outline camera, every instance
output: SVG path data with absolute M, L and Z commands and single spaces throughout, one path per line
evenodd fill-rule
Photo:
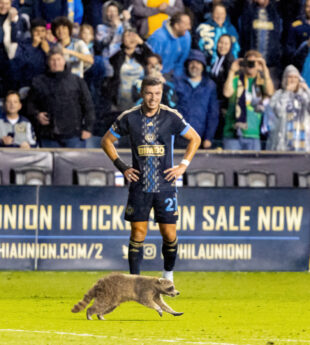
M 240 66 L 242 67 L 246 67 L 251 68 L 255 67 L 255 61 L 250 60 L 252 61 L 250 61 L 246 59 L 244 59 L 240 62 Z

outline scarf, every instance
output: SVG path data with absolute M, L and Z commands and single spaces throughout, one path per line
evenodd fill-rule
M 237 97 L 235 105 L 235 127 L 237 131 L 237 135 L 241 137 L 241 129 L 247 129 L 247 107 L 252 106 L 256 112 L 262 112 L 262 100 L 263 92 L 262 87 L 264 84 L 264 79 L 258 74 L 255 78 L 249 91 L 249 82 L 248 77 L 243 74 L 240 74 L 238 82 L 237 91 Z

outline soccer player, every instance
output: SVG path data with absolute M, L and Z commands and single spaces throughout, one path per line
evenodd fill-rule
M 159 223 L 160 232 L 163 238 L 162 252 L 164 259 L 164 266 L 163 277 L 173 281 L 173 273 L 177 252 L 177 246 L 176 223 L 178 216 L 176 193 L 176 181 L 185 171 L 201 143 L 201 139 L 197 133 L 183 118 L 181 114 L 165 105 L 160 104 L 163 90 L 163 85 L 160 79 L 152 77 L 147 77 L 142 81 L 141 92 L 143 103 L 122 113 L 102 139 L 102 148 L 120 171 L 130 183 L 128 202 L 125 214 L 125 219 L 131 222 L 131 234 L 128 254 L 130 274 L 140 274 L 140 266 L 143 256 L 143 243 L 147 233 L 149 214 L 153 206 L 155 215 L 155 221 Z M 125 135 L 129 135 L 131 144 L 132 156 L 132 167 L 121 160 L 114 145 L 114 141 Z M 181 135 L 189 141 L 183 160 L 177 166 L 173 166 L 173 143 L 175 135 Z

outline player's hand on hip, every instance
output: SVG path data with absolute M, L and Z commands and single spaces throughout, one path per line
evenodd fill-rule
M 130 169 L 127 169 L 124 173 L 125 178 L 130 182 L 137 182 L 139 180 L 139 176 L 140 172 L 137 170 L 133 168 L 128 168 Z
M 183 175 L 187 167 L 186 165 L 182 164 L 181 164 L 177 166 L 172 167 L 174 168 L 165 169 L 164 173 L 167 174 L 165 178 L 168 181 L 175 181 L 182 175 Z

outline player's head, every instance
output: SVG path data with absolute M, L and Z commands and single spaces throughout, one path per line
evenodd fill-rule
M 141 95 L 143 99 L 143 104 L 146 108 L 148 110 L 153 110 L 158 109 L 159 105 L 161 101 L 163 90 L 163 83 L 159 78 L 153 77 L 147 77 L 142 81 L 141 90 Z

